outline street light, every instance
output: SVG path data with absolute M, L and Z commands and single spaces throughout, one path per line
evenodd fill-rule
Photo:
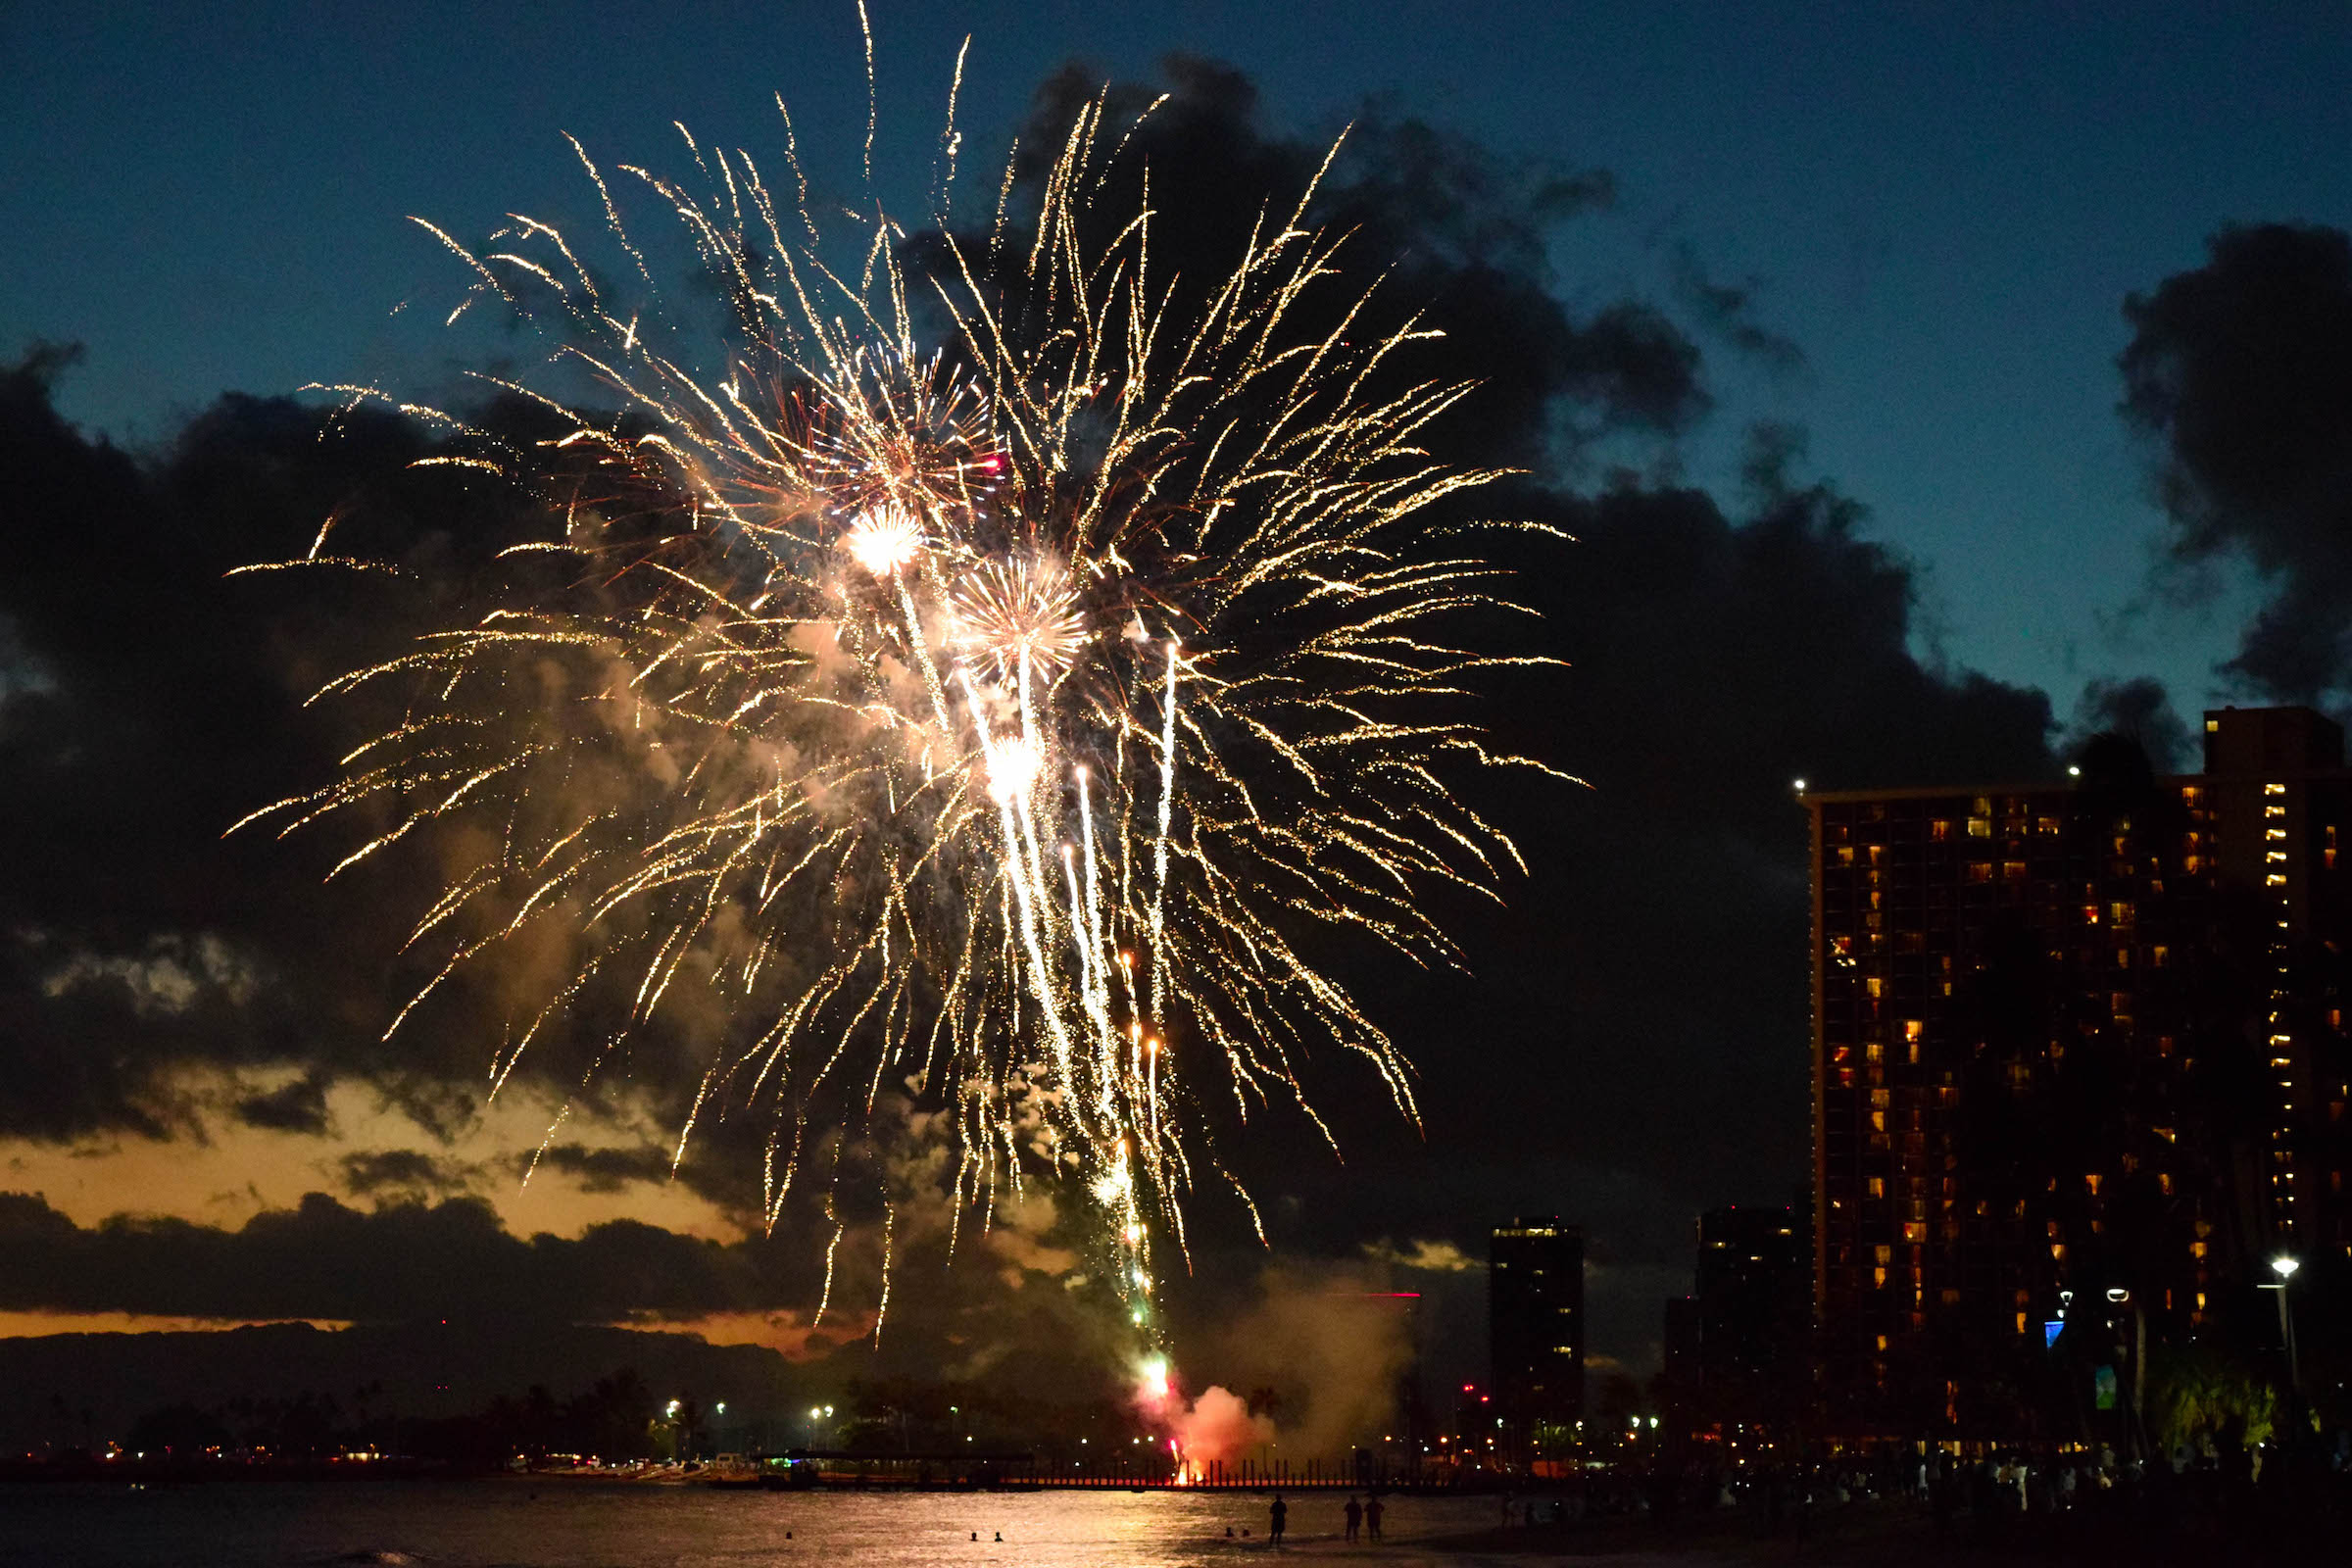
M 2278 1277 L 2278 1284 L 2264 1288 L 2277 1289 L 2283 1348 L 2289 1364 L 2290 1382 L 2299 1397 L 2302 1392 L 2298 1358 L 2287 1288 L 2299 1266 L 2299 1258 L 2283 1253 L 2271 1259 L 2271 1268 Z

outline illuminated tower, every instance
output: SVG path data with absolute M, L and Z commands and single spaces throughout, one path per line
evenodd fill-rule
M 1548 1217 L 1520 1218 L 1491 1234 L 1489 1309 L 1492 1378 L 1496 1417 L 1511 1452 L 1522 1457 L 1572 1443 L 1584 1402 L 1584 1239 L 1581 1229 Z
M 2067 782 L 1811 794 L 1815 1307 L 1825 1394 L 1849 1425 L 1971 1434 L 2000 1419 L 1994 1391 L 2029 1361 L 2066 1299 L 2124 1291 L 2156 1336 L 2193 1334 L 2274 1249 L 2347 1249 L 2345 1108 L 2352 1096 L 2340 998 L 2351 929 L 2336 839 L 2352 822 L 2352 787 L 2337 727 L 2306 709 L 2224 710 L 2205 715 L 2205 771 L 2154 777 L 2130 747 L 2094 748 Z

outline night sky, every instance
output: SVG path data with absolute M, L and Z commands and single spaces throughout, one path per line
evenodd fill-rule
M 1245 177 L 1302 173 L 1344 122 L 1364 126 L 1328 201 L 1451 334 L 1452 370 L 1494 383 L 1451 434 L 1463 459 L 1530 466 L 1507 497 L 1583 541 L 1527 564 L 1566 673 L 1510 694 L 1504 730 L 1592 785 L 1505 801 L 1532 862 L 1504 916 L 1465 916 L 1475 980 L 1388 981 L 1372 998 L 1424 1069 L 1425 1139 L 1339 1072 L 1329 1094 L 1350 1162 L 1274 1117 L 1236 1154 L 1268 1203 L 1271 1257 L 1219 1210 L 1177 1312 L 1204 1375 L 1246 1375 L 1235 1327 L 1339 1288 L 1427 1289 L 1442 1367 L 1476 1370 L 1481 1236 L 1515 1209 L 1557 1210 L 1592 1228 L 1595 1356 L 1653 1367 L 1658 1299 L 1687 1287 L 1691 1216 L 1714 1202 L 1786 1200 L 1804 1175 L 1803 824 L 1787 788 L 2044 776 L 2091 730 L 2129 728 L 2165 763 L 2189 764 L 2181 719 L 2217 700 L 2346 702 L 2352 487 L 2352 30 L 2333 7 L 1949 7 L 880 5 L 876 184 L 895 208 L 920 207 L 956 45 L 973 35 L 961 105 L 965 199 L 976 201 L 1056 70 L 1176 89 L 1183 109 L 1152 159 L 1254 211 Z M 347 475 L 285 398 L 306 382 L 369 380 L 432 402 L 465 396 L 440 319 L 466 280 L 410 214 L 476 238 L 514 210 L 590 230 L 596 202 L 560 131 L 608 164 L 682 157 L 675 130 L 770 157 L 783 94 L 820 185 L 854 189 L 867 105 L 854 5 L 5 8 L 0 25 L 0 349 L 80 344 L 24 361 L 0 400 L 0 1333 L 441 1312 L 493 1316 L 680 1324 L 818 1357 L 812 1377 L 851 1376 L 867 1349 L 808 1337 L 811 1238 L 746 1239 L 744 1152 L 724 1138 L 666 1179 L 678 1088 L 655 1068 L 573 1116 L 528 1189 L 514 1179 L 561 1099 L 554 1084 L 479 1106 L 489 1045 L 459 1021 L 407 1055 L 379 1046 L 391 916 L 318 885 L 317 853 L 217 838 L 229 819 L 316 779 L 334 739 L 294 706 L 321 672 L 320 626 L 219 577 L 235 563 L 299 552 Z M 1067 1237 L 1040 1212 L 950 1270 L 917 1255 L 895 1365 L 1001 1366 L 1070 1340 Z

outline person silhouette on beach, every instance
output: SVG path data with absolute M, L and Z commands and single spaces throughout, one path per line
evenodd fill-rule
M 1272 1498 L 1270 1509 L 1270 1544 L 1277 1547 L 1281 1545 L 1286 1526 L 1288 1507 L 1281 1494 L 1277 1492 Z
M 1348 1499 L 1344 1510 L 1345 1522 L 1345 1540 L 1352 1544 L 1358 1540 L 1359 1526 L 1365 1511 L 1354 1496 L 1350 1495 Z
M 1364 1516 L 1369 1540 L 1375 1542 L 1383 1540 L 1382 1520 L 1385 1509 L 1376 1493 L 1368 1496 L 1364 1510 Z

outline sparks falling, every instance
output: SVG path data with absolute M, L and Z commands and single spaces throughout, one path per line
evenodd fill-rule
M 769 1116 L 763 1191 L 772 1227 L 798 1183 L 831 1181 L 840 1144 L 902 1096 L 952 1111 L 954 1212 L 980 1214 L 1026 1180 L 1075 1181 L 1100 1210 L 1107 1274 L 1150 1333 L 1155 1240 L 1185 1247 L 1188 1199 L 1207 1182 L 1242 1193 L 1201 1129 L 1205 1097 L 1306 1104 L 1299 1070 L 1310 1051 L 1337 1047 L 1369 1061 L 1405 1116 L 1416 1115 L 1409 1067 L 1395 1044 L 1298 941 L 1332 927 L 1425 965 L 1457 956 L 1418 898 L 1438 882 L 1489 893 L 1513 847 L 1449 788 L 1463 769 L 1536 764 L 1493 752 L 1459 708 L 1480 669 L 1501 663 L 1445 632 L 1463 612 L 1514 611 L 1492 564 L 1437 545 L 1425 509 L 1495 476 L 1445 467 L 1416 442 L 1470 387 L 1434 381 L 1375 394 L 1421 328 L 1368 332 L 1359 300 L 1327 301 L 1338 239 L 1302 227 L 1314 187 L 1253 232 L 1221 281 L 1181 295 L 1155 274 L 1148 236 L 1167 216 L 1096 207 L 1131 133 L 1096 99 L 1048 167 L 1031 225 L 1006 219 L 1009 167 L 989 232 L 954 229 L 942 188 L 925 247 L 873 207 L 846 245 L 823 234 L 785 123 L 796 198 L 779 199 L 750 155 L 687 145 L 700 186 L 627 168 L 723 288 L 731 316 L 722 345 L 666 327 L 659 295 L 621 303 L 554 226 L 521 217 L 479 249 L 431 230 L 470 270 L 466 309 L 506 310 L 550 343 L 544 378 L 482 377 L 556 425 L 535 447 L 435 413 L 461 467 L 492 469 L 545 504 L 546 535 L 513 550 L 478 614 L 325 686 L 318 698 L 392 698 L 399 718 L 348 757 L 336 781 L 255 814 L 287 830 L 345 817 L 371 823 L 337 873 L 416 832 L 440 834 L 448 875 L 411 939 L 444 960 L 392 1029 L 462 969 L 506 961 L 537 991 L 489 1065 L 493 1093 L 538 1040 L 585 1040 L 605 1066 L 665 1030 L 708 1053 L 678 1156 L 704 1115 Z M 616 243 L 650 291 L 653 271 L 603 172 L 581 152 Z M 308 564 L 348 564 L 321 529 Z

